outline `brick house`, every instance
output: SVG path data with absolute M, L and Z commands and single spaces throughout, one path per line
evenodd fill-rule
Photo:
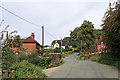
M 106 48 L 105 44 L 103 42 L 103 35 L 100 35 L 100 39 L 97 39 L 96 42 L 96 51 L 99 52 L 103 49 Z
M 24 39 L 21 39 L 22 43 L 22 47 L 25 49 L 25 53 L 28 54 L 29 54 L 33 51 L 41 50 L 41 45 L 35 40 L 35 36 L 33 32 L 31 35 L 31 36 L 28 37 Z M 21 52 L 19 48 L 19 46 L 16 46 L 12 45 L 11 47 L 16 54 L 20 52 Z

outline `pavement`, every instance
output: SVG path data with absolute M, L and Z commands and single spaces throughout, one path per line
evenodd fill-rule
M 112 66 L 101 64 L 100 64 L 96 62 L 86 61 L 82 61 L 76 60 L 77 56 L 77 54 L 74 54 L 69 56 L 65 58 L 64 59 L 64 64 L 58 67 L 56 67 L 44 70 L 44 71 L 48 77 L 49 78 L 118 78 L 118 69 Z

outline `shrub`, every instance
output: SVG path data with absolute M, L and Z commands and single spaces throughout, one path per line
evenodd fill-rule
M 16 61 L 20 62 L 24 60 L 28 60 L 28 62 L 33 64 L 37 66 L 44 67 L 45 67 L 49 64 L 51 63 L 51 58 L 47 57 L 38 57 L 40 56 L 36 53 L 32 53 L 27 55 L 25 54 L 20 53 L 22 54 L 20 54 L 17 56 L 17 60 Z
M 51 58 L 47 57 L 41 57 L 43 58 L 39 58 L 38 63 L 37 65 L 44 68 L 45 67 L 47 67 L 51 62 Z
M 64 50 L 63 48 L 63 52 L 66 52 L 71 51 L 73 50 L 69 48 L 65 48 Z
M 61 52 L 61 48 L 56 48 L 52 50 L 54 51 L 52 52 L 56 53 L 60 53 Z
M 120 59 L 118 59 L 115 57 L 113 58 L 112 54 L 108 53 L 103 53 L 100 58 L 99 58 L 97 62 L 105 64 L 110 65 L 117 67 L 118 67 L 119 70 L 120 68 Z
M 2 63 L 3 69 L 8 69 L 16 60 L 15 56 L 16 58 L 16 56 L 13 52 L 13 50 L 8 47 L 7 47 L 3 49 L 2 58 Z
M 23 61 L 19 63 L 19 62 L 14 63 L 10 68 L 9 70 L 12 72 L 10 73 L 8 78 L 45 78 L 46 76 L 42 71 L 40 67 L 34 65 L 25 60 L 23 60 Z M 5 78 L 5 77 L 6 76 L 2 77 Z
M 53 50 L 51 49 L 44 49 L 44 53 L 53 53 Z
M 74 51 L 71 51 L 67 52 L 67 54 L 72 54 L 73 52 Z
M 16 61 L 20 62 L 27 59 L 27 55 L 23 53 L 19 53 L 21 54 L 16 55 Z

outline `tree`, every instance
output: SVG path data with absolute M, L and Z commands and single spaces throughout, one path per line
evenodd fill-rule
M 119 59 L 120 55 L 120 3 L 116 2 L 115 7 L 111 8 L 111 2 L 110 4 L 110 8 L 109 9 L 105 14 L 104 19 L 103 17 L 103 21 L 102 28 L 103 26 L 104 36 L 103 37 L 105 41 L 105 43 L 107 47 L 108 51 L 112 56 L 113 57 Z
M 85 20 L 84 21 L 79 30 L 79 32 L 77 32 L 77 38 L 79 42 L 79 44 L 81 40 L 82 42 L 82 47 L 85 51 L 90 49 L 91 48 L 95 45 L 94 42 L 95 44 L 96 35 L 94 33 L 94 25 L 92 24 L 93 23 Z M 77 47 L 81 48 L 80 44 L 79 46 Z
M 63 42 L 64 42 L 66 47 L 71 46 L 70 41 L 70 37 L 64 37 Z
M 101 29 L 95 29 L 94 32 L 96 35 L 96 39 L 100 39 L 100 36 L 103 35 L 103 30 Z
M 76 27 L 73 31 L 70 32 L 70 44 L 73 45 L 71 46 L 76 48 L 77 47 L 79 43 L 77 37 L 77 32 L 79 31 L 80 27 Z

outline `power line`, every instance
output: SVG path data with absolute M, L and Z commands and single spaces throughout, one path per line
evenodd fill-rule
M 35 26 L 43 28 L 41 26 L 31 22 L 17 15 L 5 8 L 1 6 L 0 7 L 8 12 L 22 20 L 24 20 L 24 21 L 29 23 Z
M 1 6 L 0 7 L 11 14 L 20 19 L 26 22 L 35 26 L 43 28 L 41 26 L 34 23 L 30 21 L 26 20 L 26 19 L 19 16 L 5 8 Z M 46 30 L 45 30 L 51 37 L 56 38 Z

